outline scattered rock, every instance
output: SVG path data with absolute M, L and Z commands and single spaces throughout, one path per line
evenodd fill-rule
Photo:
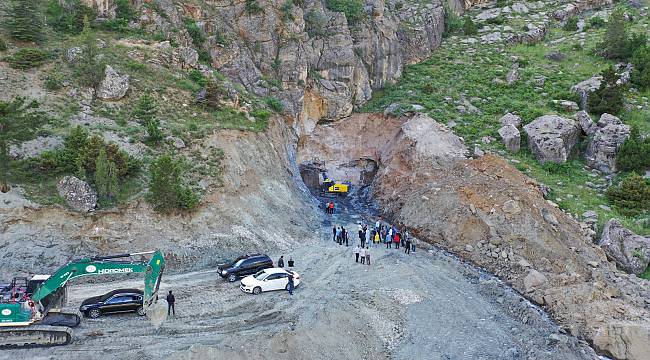
M 198 52 L 194 49 L 190 47 L 181 47 L 178 51 L 180 59 L 184 67 L 189 68 L 195 68 L 198 64 Z
M 558 51 L 553 51 L 551 52 L 546 54 L 545 57 L 550 60 L 558 62 L 564 60 L 566 57 L 566 55 Z
M 57 189 L 60 196 L 64 198 L 70 207 L 75 210 L 81 212 L 88 212 L 94 210 L 97 204 L 97 194 L 88 183 L 73 176 L 66 176 L 61 179 L 57 185 Z
M 515 215 L 521 212 L 521 209 L 518 204 L 517 201 L 513 200 L 507 200 L 503 205 L 503 211 L 508 214 Z
M 553 100 L 553 103 L 561 108 L 566 111 L 575 111 L 579 110 L 579 108 L 578 104 L 573 101 L 565 100 Z
M 636 234 L 627 229 L 616 219 L 610 219 L 605 225 L 600 239 L 598 243 L 605 251 L 608 257 L 616 263 L 618 267 L 628 272 L 635 274 L 640 274 L 647 268 L 650 262 L 650 239 Z
M 82 49 L 79 47 L 71 47 L 73 48 L 69 48 L 66 52 L 66 59 L 68 63 L 74 63 L 81 59 L 82 55 Z
M 170 143 L 171 143 L 174 148 L 178 149 L 182 149 L 186 147 L 186 146 L 183 140 L 177 137 L 172 136 L 168 136 L 165 140 Z
M 519 130 L 515 126 L 511 125 L 506 125 L 499 129 L 498 132 L 501 137 L 504 144 L 509 151 L 513 152 L 517 152 L 520 150 L 520 146 L 521 136 Z
M 39 136 L 37 138 L 24 142 L 19 145 L 11 145 L 9 148 L 9 156 L 14 159 L 23 159 L 36 157 L 47 151 L 55 150 L 63 146 L 63 139 L 60 137 L 47 137 Z
M 478 157 L 484 156 L 485 154 L 485 153 L 479 146 L 475 146 L 474 149 L 474 155 Z
M 618 171 L 616 158 L 617 150 L 630 135 L 630 127 L 624 124 L 616 117 L 609 114 L 603 114 L 598 122 L 596 129 L 587 147 L 585 154 L 585 158 L 588 166 L 607 174 Z
M 518 63 L 514 63 L 508 73 L 506 77 L 506 82 L 509 86 L 510 85 L 514 84 L 518 79 L 518 71 L 519 67 Z
M 468 244 L 466 245 L 465 246 L 465 251 L 468 252 L 472 252 L 474 249 L 472 245 Z
M 499 119 L 500 124 L 503 126 L 511 125 L 517 128 L 521 126 L 522 121 L 520 117 L 511 113 L 507 113 Z
M 564 163 L 568 158 L 579 137 L 580 129 L 574 120 L 569 119 L 554 115 L 545 115 L 536 119 L 532 122 L 523 127 L 528 137 L 529 148 L 540 163 L 552 162 L 557 163 Z
M 587 107 L 587 102 L 589 94 L 599 88 L 602 80 L 602 76 L 598 75 L 583 81 L 575 85 L 571 89 L 571 91 L 576 92 L 580 97 L 580 108 L 584 110 L 588 110 Z
M 541 211 L 544 220 L 553 225 L 558 225 L 559 223 L 555 215 L 551 213 L 548 209 L 544 208 Z
M 108 64 L 105 69 L 105 77 L 99 86 L 96 94 L 97 98 L 104 100 L 118 100 L 124 97 L 129 89 L 129 75 L 120 75 Z

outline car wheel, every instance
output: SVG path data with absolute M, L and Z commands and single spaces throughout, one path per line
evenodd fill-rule
M 140 316 L 145 316 L 146 314 L 144 310 L 143 306 L 140 306 L 136 311 L 137 315 Z
M 252 293 L 255 295 L 257 295 L 261 293 L 262 291 L 261 287 L 256 287 L 254 288 Z
M 227 278 L 229 282 L 235 282 L 237 278 L 235 274 L 231 274 L 227 276 L 229 277 Z
M 93 319 L 99 318 L 101 315 L 101 313 L 99 309 L 92 309 L 88 311 L 88 316 Z

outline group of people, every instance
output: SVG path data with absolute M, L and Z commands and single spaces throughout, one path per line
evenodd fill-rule
M 360 259 L 361 264 L 365 264 L 370 265 L 370 251 L 369 247 L 361 247 L 357 245 L 354 250 L 355 258 L 355 262 L 359 262 Z
M 277 262 L 277 267 L 280 268 L 284 268 L 285 264 L 284 263 L 284 257 L 285 256 L 281 255 Z M 290 268 L 294 267 L 294 261 L 291 256 L 287 263 L 288 267 Z
M 333 241 L 337 242 L 340 245 L 344 245 L 349 246 L 349 234 L 347 230 L 344 227 L 340 226 L 336 226 L 332 228 L 333 237 Z
M 325 206 L 325 213 L 328 214 L 333 214 L 334 212 L 334 202 L 332 201 L 328 201 Z

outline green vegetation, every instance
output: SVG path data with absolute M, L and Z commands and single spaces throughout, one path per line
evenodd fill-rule
M 9 156 L 9 145 L 28 140 L 35 137 L 40 128 L 49 121 L 45 114 L 37 110 L 39 104 L 34 101 L 29 102 L 24 98 L 18 97 L 11 101 L 0 101 L 0 191 L 5 192 L 9 190 L 8 180 L 10 159 Z
M 246 9 L 249 14 L 258 14 L 264 11 L 264 10 L 259 4 L 256 0 L 246 0 Z
M 185 26 L 192 40 L 194 46 L 197 50 L 199 57 L 199 61 L 203 63 L 208 64 L 212 61 L 209 53 L 205 50 L 203 46 L 206 40 L 203 30 L 199 28 L 195 21 L 191 19 L 185 19 Z
M 363 2 L 360 0 L 326 0 L 326 8 L 331 11 L 340 12 L 344 13 L 349 25 L 353 25 L 361 21 L 365 18 L 365 13 L 363 7 Z
M 614 206 L 618 208 L 621 213 L 633 216 L 643 212 L 650 210 L 650 184 L 640 175 L 633 173 L 621 180 L 620 186 L 611 186 L 607 192 L 607 196 Z
M 644 45 L 635 50 L 630 61 L 633 66 L 633 70 L 631 75 L 631 79 L 632 83 L 642 89 L 646 89 L 650 88 L 650 48 L 646 45 Z
M 156 116 L 158 111 L 158 107 L 154 98 L 147 92 L 145 92 L 138 101 L 133 112 L 133 116 L 138 119 L 140 123 L 144 125 L 147 132 L 147 141 L 154 143 L 158 142 L 163 139 L 163 134 L 160 128 L 160 123 Z
M 292 1 L 287 1 L 281 8 L 282 17 L 283 21 L 287 22 L 294 21 L 295 19 L 292 12 L 293 11 L 293 7 L 294 5 Z
M 647 36 L 641 32 L 630 34 L 629 28 L 627 22 L 625 12 L 625 8 L 621 7 L 617 7 L 611 14 L 607 26 L 600 48 L 602 49 L 602 55 L 607 58 L 618 60 L 626 60 L 630 58 L 637 48 L 647 43 Z
M 71 0 L 67 1 L 62 4 L 59 0 L 49 0 L 47 3 L 46 13 L 49 25 L 57 31 L 70 34 L 78 34 L 83 31 L 85 18 L 92 19 L 96 17 L 95 11 L 82 3 L 81 0 Z
M 591 18 L 590 18 L 588 22 L 589 26 L 592 28 L 601 28 L 605 27 L 606 23 L 605 19 L 599 16 L 595 16 Z
M 29 42 L 38 42 L 42 40 L 44 35 L 42 34 L 43 25 L 41 21 L 42 17 L 39 8 L 38 2 L 31 0 L 8 0 L 8 6 L 3 20 L 4 24 L 3 26 L 7 34 L 14 39 Z
M 563 30 L 571 32 L 577 31 L 578 29 L 578 25 L 577 27 L 578 21 L 578 17 L 576 16 L 571 16 L 566 22 L 563 27 Z
M 147 199 L 153 206 L 156 211 L 167 213 L 177 210 L 186 210 L 191 209 L 197 206 L 199 202 L 199 195 L 189 187 L 183 184 L 182 176 L 186 168 L 182 161 L 173 158 L 169 155 L 163 155 L 151 164 L 150 169 L 149 193 L 147 195 Z
M 650 168 L 650 138 L 641 139 L 637 128 L 633 128 L 629 138 L 619 147 L 617 154 L 617 164 L 622 171 L 628 172 L 632 171 L 642 173 L 647 169 Z
M 64 75 L 58 70 L 53 70 L 47 73 L 44 77 L 44 85 L 47 90 L 52 91 L 60 90 L 63 86 L 64 79 Z
M 115 163 L 108 160 L 106 150 L 101 148 L 95 163 L 95 170 L 96 168 L 94 179 L 95 186 L 98 196 L 100 205 L 106 206 L 113 203 L 119 191 L 117 169 Z
M 37 48 L 21 48 L 16 52 L 12 55 L 6 59 L 9 63 L 11 67 L 23 70 L 40 66 L 47 62 L 50 58 L 50 54 L 48 51 Z
M 611 65 L 601 73 L 603 80 L 599 88 L 589 95 L 588 100 L 588 107 L 591 112 L 599 115 L 605 113 L 616 115 L 620 113 L 624 105 L 623 92 L 624 90 L 622 85 L 616 84 L 619 78 L 614 69 Z
M 282 104 L 277 98 L 273 97 L 267 97 L 265 101 L 268 107 L 274 111 L 280 113 L 284 110 L 284 108 Z
M 85 18 L 82 32 L 80 36 L 81 44 L 81 55 L 79 60 L 74 65 L 74 72 L 76 77 L 81 85 L 94 88 L 97 88 L 103 79 L 104 75 L 105 63 L 103 59 L 99 57 L 100 54 L 97 45 L 97 37 L 95 32 L 90 26 L 87 18 Z
M 444 28 L 443 37 L 447 37 L 454 33 L 458 32 L 462 28 L 464 28 L 464 23 L 456 13 L 445 5 L 444 12 Z
M 108 31 L 112 31 L 122 33 L 129 33 L 134 31 L 128 27 L 129 21 L 135 20 L 137 16 L 133 10 L 130 5 L 129 0 L 115 0 L 115 8 L 116 15 L 114 19 L 104 21 L 99 24 L 99 27 Z
M 188 76 L 191 80 L 199 86 L 201 87 L 205 87 L 207 85 L 208 81 L 201 71 L 200 71 L 196 69 L 191 69 L 188 75 Z
M 0 36 L 0 51 L 6 51 L 8 48 L 6 41 L 2 38 Z
M 463 32 L 465 36 L 472 36 L 477 34 L 478 32 L 478 28 L 476 24 L 475 24 L 470 16 L 465 16 L 463 26 Z

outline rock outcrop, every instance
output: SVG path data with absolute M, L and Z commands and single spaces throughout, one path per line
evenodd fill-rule
M 108 64 L 105 69 L 105 76 L 96 91 L 96 97 L 103 100 L 119 100 L 124 97 L 129 89 L 129 75 L 120 75 Z
M 630 273 L 639 274 L 645 271 L 650 262 L 650 239 L 636 234 L 627 229 L 616 219 L 610 219 L 605 225 L 600 239 L 598 244 L 604 249 L 608 257 L 614 261 L 618 267 Z
M 61 179 L 57 185 L 57 189 L 60 196 L 65 199 L 67 203 L 73 210 L 85 213 L 86 212 L 93 211 L 97 205 L 97 194 L 88 183 L 73 176 L 66 176 Z
M 584 134 L 589 135 L 593 134 L 595 130 L 595 124 L 587 112 L 583 110 L 576 113 L 576 118 L 578 121 L 579 125 L 582 130 Z
M 524 130 L 527 134 L 529 147 L 536 158 L 540 163 L 552 162 L 557 163 L 564 163 L 570 155 L 580 135 L 580 129 L 574 120 L 569 119 L 554 115 L 545 115 L 536 119 L 532 122 L 524 126 Z
M 9 148 L 9 156 L 15 159 L 23 159 L 36 157 L 47 151 L 55 150 L 63 146 L 63 138 L 56 136 L 50 136 L 48 137 L 40 136 L 36 138 L 17 145 L 11 145 Z
M 618 171 L 616 159 L 617 150 L 630 135 L 630 126 L 623 124 L 617 117 L 604 113 L 601 117 L 597 124 L 596 128 L 585 152 L 585 158 L 589 167 L 593 168 L 605 173 L 612 173 Z
M 520 127 L 522 122 L 521 117 L 518 116 L 510 113 L 507 113 L 499 119 L 499 123 L 503 126 L 511 125 L 515 127 L 515 128 L 519 128 Z
M 584 110 L 588 110 L 587 105 L 588 97 L 591 92 L 593 92 L 599 88 L 603 78 L 599 75 L 590 78 L 579 83 L 575 85 L 571 88 L 572 91 L 577 93 L 580 97 L 580 108 Z

